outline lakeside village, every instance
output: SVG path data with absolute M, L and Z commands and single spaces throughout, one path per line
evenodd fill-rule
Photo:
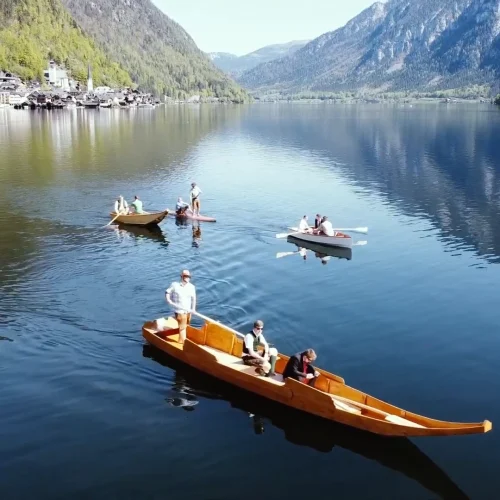
M 83 85 L 69 77 L 67 70 L 57 65 L 54 61 L 50 61 L 47 68 L 44 72 L 45 81 L 43 85 L 39 82 L 24 82 L 17 76 L 11 73 L 0 71 L 0 107 L 13 107 L 17 109 L 47 109 L 80 108 L 122 108 L 143 107 L 152 108 L 160 104 L 160 99 L 155 99 L 152 95 L 128 88 L 118 89 L 102 86 L 94 88 L 90 64 L 88 68 L 87 86 Z

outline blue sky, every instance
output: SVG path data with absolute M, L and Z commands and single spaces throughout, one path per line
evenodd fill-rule
M 340 27 L 367 7 L 375 2 L 375 0 L 313 0 L 308 2 L 293 0 L 252 0 L 248 2 L 240 2 L 232 0 L 152 0 L 159 8 L 183 27 L 195 41 L 199 48 L 207 52 L 221 51 L 242 55 L 267 45 L 295 40 L 313 39 L 322 34 Z

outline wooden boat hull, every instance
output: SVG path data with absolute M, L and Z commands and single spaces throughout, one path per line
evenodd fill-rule
M 344 247 L 339 247 L 325 246 L 317 243 L 313 243 L 300 240 L 291 235 L 287 239 L 287 241 L 294 244 L 299 248 L 304 248 L 311 251 L 317 254 L 342 259 L 352 260 L 352 248 Z
M 162 222 L 164 218 L 168 215 L 169 211 L 165 210 L 166 211 L 159 212 L 140 214 L 121 215 L 116 218 L 115 222 L 119 224 L 141 226 L 148 226 L 157 225 Z M 117 215 L 116 212 L 111 212 L 110 215 L 112 219 Z
M 337 232 L 336 236 L 330 236 L 310 234 L 299 232 L 293 232 L 288 237 L 292 237 L 300 241 L 308 243 L 318 244 L 327 247 L 331 247 L 352 248 L 352 237 L 348 235 L 343 233 Z
M 184 344 L 178 343 L 178 329 L 176 320 L 170 317 L 160 332 L 154 322 L 146 322 L 142 329 L 143 336 L 151 344 L 177 359 L 215 377 L 238 387 L 283 404 L 318 416 L 376 434 L 391 436 L 440 436 L 484 433 L 492 429 L 492 423 L 486 420 L 480 423 L 463 423 L 440 421 L 412 413 L 384 402 L 346 385 L 343 378 L 320 369 L 316 368 L 321 373 L 314 388 L 290 378 L 283 381 L 281 374 L 289 358 L 281 353 L 276 366 L 276 377 L 262 377 L 257 375 L 254 368 L 244 365 L 241 360 L 242 340 L 219 324 L 208 323 L 199 329 L 188 326 L 187 338 Z

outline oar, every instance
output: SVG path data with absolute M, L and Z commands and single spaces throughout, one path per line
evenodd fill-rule
M 190 313 L 208 322 L 212 323 L 217 324 L 229 331 L 242 338 L 244 338 L 243 334 L 225 325 L 202 314 L 195 311 L 190 311 Z
M 368 227 L 358 227 L 356 228 L 333 228 L 334 231 L 345 232 L 352 232 L 356 233 L 367 234 L 368 232 Z M 291 230 L 298 233 L 299 229 L 295 227 L 288 227 Z
M 120 215 L 123 215 L 119 213 L 109 222 L 109 223 L 102 227 L 106 227 L 113 223 Z
M 277 259 L 285 257 L 290 255 L 294 255 L 300 253 L 300 251 L 293 251 L 288 252 L 278 252 L 276 255 L 276 257 Z

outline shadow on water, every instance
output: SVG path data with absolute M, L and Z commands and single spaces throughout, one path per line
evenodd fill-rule
M 184 364 L 147 343 L 143 347 L 143 356 L 149 358 L 174 371 L 175 380 L 171 395 L 165 399 L 170 404 L 186 411 L 195 411 L 200 398 L 227 401 L 235 409 L 249 413 L 253 420 L 254 431 L 258 436 L 264 432 L 266 426 L 270 425 L 283 431 L 286 440 L 296 445 L 308 447 L 323 453 L 330 453 L 336 445 L 400 473 L 413 480 L 442 499 L 465 500 L 469 498 L 451 479 L 444 471 L 408 439 L 383 437 L 312 416 L 234 387 Z
M 128 235 L 132 236 L 137 239 L 148 239 L 162 243 L 164 246 L 168 246 L 169 241 L 167 240 L 166 236 L 163 231 L 158 225 L 154 226 L 148 227 L 125 225 L 118 223 L 115 230 L 119 232 L 120 235 Z
M 294 244 L 297 248 L 296 254 L 300 255 L 303 260 L 307 260 L 309 250 L 316 258 L 320 260 L 323 265 L 326 265 L 332 257 L 340 260 L 344 259 L 348 260 L 352 259 L 352 248 L 330 247 L 319 244 L 299 240 L 289 235 L 286 242 Z M 287 254 L 292 252 L 286 252 Z

